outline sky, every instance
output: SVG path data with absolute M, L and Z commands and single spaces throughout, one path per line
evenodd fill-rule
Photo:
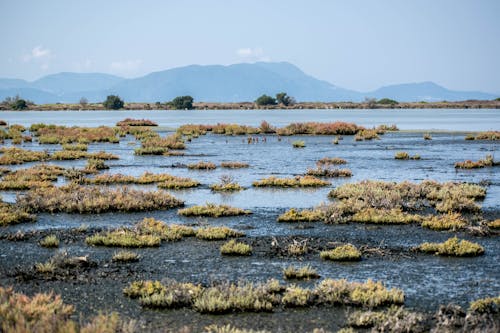
M 261 61 L 287 61 L 297 66 L 308 74 L 341 87 L 361 91 L 369 91 L 390 84 L 431 81 L 453 90 L 470 90 L 500 93 L 500 0 L 494 0 L 262 0 L 143 0 L 139 1 L 119 0 L 98 1 L 94 0 L 0 0 L 0 77 L 34 80 L 48 74 L 63 72 L 104 72 L 126 77 L 137 77 L 155 71 L 194 64 L 227 64 Z

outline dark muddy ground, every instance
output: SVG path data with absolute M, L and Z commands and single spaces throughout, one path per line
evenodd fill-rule
M 133 156 L 133 139 L 128 138 L 119 144 L 89 145 L 89 151 L 105 150 L 120 156 L 120 160 L 106 162 L 112 167 L 108 172 L 138 175 L 145 171 L 164 172 L 197 179 L 203 184 L 200 188 L 170 192 L 190 205 L 211 202 L 222 203 L 253 210 L 253 215 L 216 219 L 180 218 L 175 210 L 128 214 L 116 213 L 94 215 L 38 214 L 37 222 L 0 228 L 0 284 L 28 294 L 53 290 L 76 307 L 77 315 L 85 318 L 101 311 L 116 311 L 124 316 L 138 320 L 140 326 L 147 331 L 177 330 L 187 325 L 196 331 L 212 323 L 287 332 L 306 331 L 319 327 L 334 331 L 342 327 L 350 307 L 317 307 L 305 309 L 282 309 L 272 313 L 233 314 L 220 316 L 202 315 L 191 310 L 156 310 L 142 309 L 137 301 L 125 297 L 122 291 L 131 281 L 146 279 L 172 279 L 207 284 L 219 281 L 263 281 L 275 277 L 283 282 L 282 269 L 290 265 L 312 265 L 323 278 L 344 278 L 357 281 L 371 279 L 384 281 L 387 286 L 401 288 L 406 294 L 405 306 L 427 313 L 433 313 L 440 304 L 455 303 L 465 307 L 474 299 L 500 294 L 500 243 L 497 234 L 482 237 L 463 232 L 438 232 L 424 229 L 417 225 L 383 226 L 357 224 L 327 225 L 320 223 L 293 224 L 275 222 L 279 214 L 292 207 L 309 208 L 328 200 L 326 193 L 339 184 L 367 179 L 420 181 L 426 179 L 478 182 L 485 181 L 489 184 L 487 196 L 482 204 L 485 219 L 500 218 L 500 178 L 498 167 L 469 171 L 456 171 L 452 165 L 457 161 L 468 159 L 476 160 L 499 150 L 494 142 L 468 142 L 458 133 L 435 133 L 432 141 L 424 141 L 421 133 L 388 133 L 379 141 L 357 142 L 347 135 L 337 147 L 331 144 L 333 137 L 294 137 L 280 139 L 271 135 L 265 142 L 247 145 L 245 137 L 203 136 L 190 142 L 183 157 Z M 168 222 L 195 225 L 226 225 L 247 234 L 241 240 L 253 246 L 253 255 L 248 257 L 222 257 L 218 251 L 222 241 L 211 242 L 188 238 L 178 242 L 165 242 L 158 248 L 135 250 L 142 256 L 139 262 L 122 264 L 111 262 L 111 256 L 120 249 L 87 246 L 84 238 L 103 229 L 134 225 L 144 217 L 154 217 Z M 332 185 L 325 188 L 308 190 L 284 189 L 255 189 L 250 187 L 252 181 L 272 174 L 284 177 L 302 174 L 319 159 L 327 156 L 345 158 L 354 175 L 351 179 L 332 179 Z M 441 242 L 455 235 L 477 242 L 485 248 L 485 255 L 473 258 L 451 258 L 417 253 L 411 249 L 423 242 Z M 66 251 L 72 256 L 88 257 L 88 264 L 61 270 L 45 276 L 35 272 L 34 264 L 50 259 L 57 251 Z M 340 242 L 354 244 L 363 251 L 363 261 L 349 263 L 327 262 L 319 259 L 319 251 L 331 247 Z M 191 171 L 178 166 L 198 161 L 242 161 L 250 163 L 250 168 L 237 170 Z M 247 189 L 238 193 L 222 195 L 210 192 L 208 186 L 218 181 L 222 174 L 230 174 Z M 307 254 L 297 257 L 287 255 L 286 246 L 294 241 L 307 243 L 309 250 Z M 61 241 L 60 249 L 46 249 L 38 245 L 38 240 L 49 234 L 56 234 Z M 421 161 L 395 161 L 394 153 L 401 150 L 422 155 Z M 59 150 L 61 146 L 25 144 L 25 148 Z M 291 142 L 297 139 L 306 140 L 306 149 L 291 149 Z M 56 164 L 68 167 L 85 165 L 85 161 L 65 161 Z M 15 202 L 16 192 L 3 192 L 4 201 Z M 300 285 L 311 286 L 318 281 L 294 282 Z M 83 224 L 89 226 L 84 232 L 76 229 Z M 144 189 L 155 189 L 152 185 L 138 187 Z M 29 167 L 30 163 L 12 168 Z

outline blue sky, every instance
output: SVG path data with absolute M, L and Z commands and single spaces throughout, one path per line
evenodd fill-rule
M 298 66 L 308 74 L 346 88 L 367 91 L 389 84 L 409 82 L 432 81 L 451 89 L 472 90 L 500 93 L 500 0 L 310 0 L 306 1 L 284 0 L 206 0 L 122 1 L 0 0 L 1 51 L 0 56 L 0 77 L 22 78 L 32 80 L 44 75 L 63 71 L 86 72 L 105 72 L 127 77 L 135 77 L 154 71 L 192 64 L 225 64 L 260 61 L 288 61 Z

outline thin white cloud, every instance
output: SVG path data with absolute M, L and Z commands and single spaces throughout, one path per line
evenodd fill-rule
M 113 61 L 110 65 L 110 67 L 113 72 L 121 74 L 132 74 L 136 72 L 141 66 L 143 62 L 142 60 L 138 59 L 134 60 L 116 61 Z
M 270 57 L 266 56 L 263 49 L 260 47 L 256 47 L 254 48 L 240 48 L 236 50 L 236 54 L 241 58 L 244 58 L 245 60 L 254 61 L 270 61 Z
M 33 60 L 47 59 L 51 57 L 51 50 L 47 48 L 45 48 L 41 46 L 35 46 L 30 52 L 30 53 L 24 55 L 22 59 L 26 62 L 29 62 Z

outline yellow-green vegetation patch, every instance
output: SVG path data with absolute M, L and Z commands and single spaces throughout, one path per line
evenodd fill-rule
M 310 210 L 306 209 L 302 210 L 299 210 L 292 208 L 291 209 L 280 215 L 277 219 L 278 222 L 313 222 L 320 221 L 324 219 L 324 211 L 317 209 Z
M 210 185 L 210 189 L 213 191 L 218 192 L 230 192 L 239 191 L 243 190 L 243 187 L 237 183 L 235 182 L 231 182 L 229 183 L 222 183 L 214 184 Z
M 316 279 L 320 277 L 316 270 L 309 265 L 308 265 L 300 267 L 290 266 L 289 266 L 284 269 L 283 272 L 285 279 L 307 280 L 312 279 Z
M 484 248 L 480 245 L 476 243 L 465 240 L 460 240 L 456 237 L 453 237 L 442 243 L 425 243 L 421 244 L 418 248 L 421 252 L 432 253 L 439 255 L 446 256 L 455 256 L 459 257 L 472 256 L 478 256 L 484 254 Z
M 116 155 L 102 151 L 97 152 L 93 153 L 89 153 L 85 151 L 71 150 L 63 150 L 61 151 L 57 151 L 52 154 L 51 157 L 52 160 L 70 160 L 89 159 L 112 160 L 116 160 L 120 158 Z
M 316 164 L 318 167 L 331 165 L 337 165 L 346 164 L 347 162 L 345 159 L 337 157 L 324 157 L 316 162 Z
M 117 126 L 157 126 L 159 125 L 155 122 L 148 119 L 140 119 L 126 118 L 122 120 L 117 122 L 116 125 Z
M 299 140 L 292 142 L 292 146 L 295 148 L 304 148 L 306 146 L 305 141 Z
M 469 134 L 466 138 L 466 140 L 500 140 L 500 131 L 486 131 L 484 132 L 479 132 L 476 136 L 470 135 Z
M 196 238 L 204 240 L 223 240 L 234 237 L 240 237 L 245 235 L 240 232 L 230 228 L 226 227 L 203 227 L 196 230 Z
M 427 217 L 422 223 L 422 227 L 428 228 L 430 229 L 439 231 L 444 230 L 456 230 L 464 228 L 467 224 L 466 220 L 465 220 L 460 213 L 449 213 L 444 215 L 434 216 Z
M 280 178 L 273 176 L 270 177 L 261 179 L 262 180 L 255 181 L 251 184 L 255 187 L 316 187 L 327 186 L 331 184 L 330 182 L 311 176 L 297 176 L 293 178 Z
M 39 245 L 40 243 L 40 246 L 48 248 L 55 248 L 59 247 L 59 240 L 56 235 L 49 235 L 40 240 Z
M 53 165 L 43 164 L 38 164 L 29 168 L 16 170 L 4 175 L 0 181 L 0 190 L 26 190 L 34 188 L 52 186 L 54 182 L 58 180 L 58 176 L 67 175 L 67 170 L 62 167 Z
M 112 313 L 108 315 L 100 314 L 90 319 L 88 323 L 78 323 L 72 319 L 75 315 L 73 306 L 65 304 L 59 295 L 55 295 L 52 293 L 38 293 L 32 296 L 14 292 L 12 288 L 6 288 L 0 287 L 0 316 L 2 319 L 2 332 L 62 332 L 75 333 L 79 332 L 83 333 L 100 332 L 121 332 L 124 327 L 130 328 L 134 327 L 134 322 L 126 322 L 121 319 L 118 314 Z
M 77 142 L 78 143 L 105 142 L 115 143 L 119 142 L 119 138 L 117 137 L 113 128 L 104 126 L 96 127 L 70 127 L 41 124 L 35 124 L 30 127 L 30 131 L 37 137 L 40 144 L 64 144 Z
M 476 161 L 467 160 L 462 162 L 459 162 L 455 163 L 455 168 L 464 169 L 472 169 L 479 168 L 490 167 L 496 164 L 493 159 L 493 155 L 487 155 L 484 159 Z
M 88 145 L 86 144 L 63 144 L 62 147 L 63 150 L 68 151 L 87 151 L 88 149 Z
M 287 251 L 289 255 L 295 256 L 299 256 L 307 253 L 308 251 L 308 247 L 306 243 L 304 242 L 300 242 L 294 241 L 287 246 Z
M 345 168 L 343 169 L 326 167 L 318 167 L 314 169 L 309 168 L 306 172 L 306 174 L 310 176 L 323 177 L 337 178 L 338 177 L 351 177 L 353 172 L 349 169 Z
M 186 216 L 197 216 L 216 217 L 231 216 L 244 215 L 251 214 L 251 211 L 225 205 L 219 205 L 211 203 L 206 203 L 208 204 L 194 206 L 178 210 L 178 214 Z
M 420 155 L 416 154 L 416 155 L 411 156 L 406 152 L 402 151 L 400 152 L 396 152 L 395 155 L 395 159 L 402 160 L 410 160 L 408 159 L 418 160 L 420 159 Z
M 215 325 L 217 324 L 214 324 L 207 326 L 204 328 L 204 332 L 209 333 L 271 333 L 270 331 L 264 330 L 260 330 L 248 329 L 238 328 L 229 324 L 221 326 Z
M 318 122 L 292 123 L 282 128 L 277 129 L 276 132 L 279 135 L 287 136 L 288 135 L 307 134 L 305 135 L 353 135 L 364 129 L 364 128 L 353 123 L 350 123 L 337 121 L 337 122 L 322 123 Z
M 111 189 L 88 187 L 71 184 L 66 186 L 41 188 L 33 189 L 18 198 L 18 206 L 30 212 L 42 212 L 91 213 L 100 213 L 112 211 L 121 211 L 126 212 L 159 210 L 172 208 L 182 206 L 183 202 L 177 199 L 171 195 L 162 191 L 142 191 L 124 187 L 115 189 Z
M 360 141 L 367 140 L 380 139 L 377 130 L 364 129 L 360 131 L 354 136 L 355 141 Z
M 500 229 L 500 219 L 496 219 L 496 220 L 488 222 L 488 227 L 494 229 Z
M 245 162 L 233 161 L 225 161 L 227 162 L 222 162 L 221 165 L 222 168 L 228 168 L 232 169 L 239 168 L 248 168 L 249 166 L 249 164 Z
M 500 311 L 500 295 L 496 297 L 490 297 L 476 300 L 470 303 L 469 310 L 473 312 L 480 313 L 499 313 Z
M 0 226 L 4 226 L 14 224 L 26 222 L 33 222 L 36 220 L 36 216 L 29 213 L 24 210 L 16 205 L 8 204 L 9 203 L 0 202 Z
M 313 292 L 309 289 L 302 288 L 295 285 L 291 285 L 287 287 L 283 295 L 281 301 L 284 307 L 304 307 L 309 305 L 313 303 Z
M 342 245 L 330 250 L 321 251 L 320 256 L 322 259 L 336 261 L 357 261 L 361 260 L 361 253 L 355 246 L 350 244 L 345 244 L 347 245 Z
M 220 247 L 220 253 L 224 255 L 225 255 L 248 256 L 252 254 L 252 247 L 249 245 L 242 242 L 237 242 L 236 240 L 232 239 Z
M 216 165 L 214 163 L 210 162 L 200 161 L 200 162 L 189 164 L 187 165 L 188 169 L 207 170 L 212 170 L 216 169 Z
M 161 240 L 160 236 L 144 234 L 140 234 L 131 230 L 125 229 L 120 229 L 116 230 L 102 233 L 87 237 L 85 242 L 90 245 L 97 246 L 120 247 L 131 247 L 135 248 L 144 247 L 155 247 L 160 246 Z
M 138 223 L 135 227 L 137 231 L 141 234 L 145 234 L 154 235 L 159 237 L 163 240 L 173 241 L 182 239 L 184 237 L 188 237 L 195 236 L 196 232 L 192 227 L 182 225 L 174 224 L 169 225 L 162 221 L 151 218 L 145 218 Z
M 36 162 L 48 160 L 50 158 L 50 154 L 45 151 L 37 151 L 27 150 L 19 148 L 13 147 L 0 147 L 0 153 L 3 153 L 0 157 L 0 165 L 9 165 L 22 164 L 28 162 Z
M 109 166 L 105 164 L 104 160 L 101 159 L 91 158 L 87 160 L 87 163 L 83 171 L 86 173 L 98 173 L 100 169 L 101 170 L 109 169 Z
M 96 176 L 92 178 L 86 178 L 81 180 L 82 183 L 103 185 L 114 184 L 145 184 L 160 183 L 158 187 L 168 188 L 169 185 L 177 184 L 181 188 L 183 184 L 187 185 L 183 187 L 193 187 L 199 185 L 199 182 L 193 180 L 193 179 L 174 176 L 166 173 L 155 174 L 150 172 L 146 172 L 137 177 L 121 174 L 111 174 L 107 173 Z
M 425 316 L 420 313 L 409 311 L 400 306 L 392 306 L 388 309 L 383 311 L 374 311 L 370 310 L 364 311 L 355 311 L 348 315 L 347 324 L 352 327 L 359 328 L 371 328 L 375 331 L 384 331 L 384 327 L 398 327 L 403 332 L 425 332 L 424 325 Z
M 367 208 L 357 212 L 353 215 L 351 220 L 354 222 L 363 223 L 386 224 L 401 224 L 418 223 L 422 221 L 422 217 L 419 215 L 415 215 L 404 212 L 399 208 L 387 209 L 383 209 Z
M 255 127 L 243 125 L 218 123 L 219 124 L 208 126 L 204 126 L 213 132 L 212 133 L 216 134 L 231 135 L 237 135 L 256 134 L 260 133 L 260 129 Z
M 113 255 L 112 260 L 112 261 L 119 262 L 134 262 L 139 261 L 140 257 L 140 255 L 132 251 L 123 250 L 118 252 L 117 252 Z

